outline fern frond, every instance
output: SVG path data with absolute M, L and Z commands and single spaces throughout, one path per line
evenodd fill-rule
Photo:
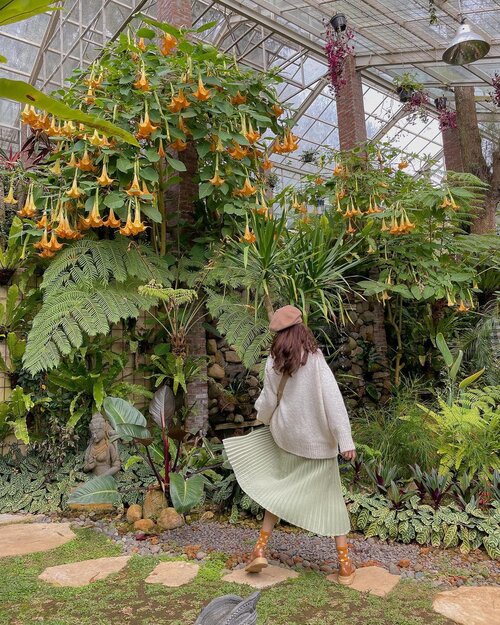
M 176 289 L 168 287 L 165 287 L 152 281 L 146 285 L 143 285 L 138 288 L 138 292 L 142 295 L 147 295 L 156 298 L 169 304 L 179 306 L 190 303 L 196 299 L 197 295 L 196 291 L 189 289 Z
M 72 349 L 80 347 L 83 343 L 83 334 L 91 336 L 109 333 L 111 325 L 123 319 L 138 317 L 141 311 L 151 308 L 156 302 L 155 298 L 137 293 L 137 285 L 124 285 L 95 283 L 84 287 L 72 285 L 62 290 L 57 290 L 46 298 L 39 313 L 35 317 L 27 342 L 23 363 L 26 370 L 33 375 L 38 372 L 50 369 L 58 365 L 62 356 L 69 354 Z

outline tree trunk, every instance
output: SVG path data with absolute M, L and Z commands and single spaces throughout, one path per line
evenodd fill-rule
M 482 234 L 494 232 L 496 225 L 496 210 L 500 197 L 500 146 L 494 150 L 492 170 L 488 165 L 483 153 L 481 136 L 478 124 L 474 91 L 474 87 L 468 86 L 455 87 L 455 100 L 457 115 L 457 119 L 463 167 L 465 171 L 475 175 L 490 186 L 485 198 L 484 206 L 478 207 L 471 229 L 471 233 Z

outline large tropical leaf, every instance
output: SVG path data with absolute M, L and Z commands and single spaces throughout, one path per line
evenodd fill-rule
M 103 402 L 103 408 L 105 413 L 117 435 L 121 438 L 128 439 L 134 438 L 144 440 L 150 438 L 150 434 L 147 428 L 147 423 L 145 418 L 140 411 L 136 409 L 133 405 L 123 399 L 115 397 L 106 397 Z
M 57 0 L 0 0 L 0 26 L 22 21 L 36 15 L 44 13 L 48 11 L 61 10 L 62 6 L 53 6 L 58 3 Z
M 199 504 L 203 496 L 204 484 L 204 478 L 200 475 L 195 475 L 186 479 L 181 475 L 173 472 L 170 476 L 170 494 L 174 508 L 180 513 L 186 513 Z
M 68 497 L 68 504 L 97 504 L 106 503 L 116 505 L 120 503 L 120 496 L 117 490 L 117 484 L 115 480 L 112 476 L 99 476 L 89 480 L 80 486 Z
M 25 104 L 29 104 L 48 112 L 60 119 L 73 121 L 85 124 L 87 126 L 98 130 L 109 136 L 115 136 L 130 144 L 137 146 L 139 145 L 136 139 L 132 134 L 110 122 L 93 115 L 90 115 L 79 110 L 73 109 L 62 102 L 54 98 L 43 93 L 31 85 L 25 82 L 8 79 L 0 79 L 0 98 L 10 99 Z
M 149 412 L 152 417 L 158 426 L 167 428 L 168 429 L 172 426 L 172 422 L 175 412 L 175 398 L 172 389 L 165 384 L 156 391 L 149 406 Z

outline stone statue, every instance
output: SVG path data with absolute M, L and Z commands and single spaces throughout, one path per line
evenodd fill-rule
M 114 475 L 121 469 L 121 463 L 116 442 L 110 442 L 109 437 L 113 431 L 110 425 L 100 413 L 95 413 L 92 417 L 89 427 L 91 436 L 90 441 L 85 453 L 84 464 L 84 472 L 91 472 L 96 476 Z
M 255 625 L 257 621 L 256 605 L 260 597 L 260 592 L 257 592 L 245 599 L 236 595 L 227 595 L 216 598 L 203 609 L 196 621 L 195 625 Z

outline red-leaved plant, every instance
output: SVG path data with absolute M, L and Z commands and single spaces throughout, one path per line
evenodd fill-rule
M 348 28 L 342 32 L 337 32 L 332 28 L 328 28 L 326 36 L 326 40 L 325 51 L 328 63 L 328 73 L 330 81 L 330 89 L 336 97 L 340 90 L 347 82 L 344 75 L 345 62 L 349 56 L 354 54 L 354 48 L 351 42 L 354 38 L 354 34 L 352 30 Z
M 457 128 L 457 112 L 446 108 L 439 109 L 438 117 L 439 125 L 441 131 Z
M 496 106 L 500 107 L 500 74 L 499 72 L 495 72 L 492 79 L 492 83 L 494 90 L 492 94 L 493 101 Z
M 405 112 L 408 116 L 408 120 L 410 123 L 415 122 L 417 118 L 424 122 L 428 121 L 429 116 L 425 106 L 429 104 L 429 96 L 423 91 L 415 90 L 412 94 L 410 99 L 405 104 Z

